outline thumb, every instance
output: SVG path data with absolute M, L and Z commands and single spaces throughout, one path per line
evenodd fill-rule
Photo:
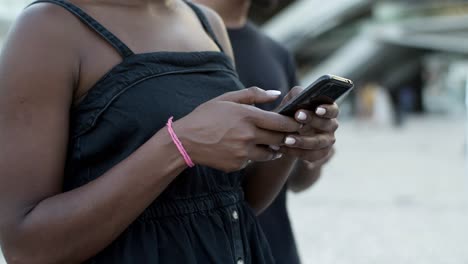
M 243 104 L 253 105 L 255 104 L 266 103 L 274 101 L 281 95 L 281 91 L 271 90 L 266 91 L 257 87 L 252 87 L 250 88 L 241 90 L 241 91 L 230 92 L 222 95 L 216 98 L 215 100 L 222 101 L 228 101 Z
M 304 88 L 303 88 L 299 86 L 294 86 L 290 91 L 283 99 L 280 106 L 284 105 L 285 104 L 293 99 L 304 91 Z

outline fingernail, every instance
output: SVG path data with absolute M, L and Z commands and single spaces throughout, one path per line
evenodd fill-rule
M 316 114 L 320 116 L 322 116 L 326 114 L 326 109 L 322 107 L 318 107 L 316 110 Z
M 269 146 L 272 150 L 277 151 L 281 148 L 280 147 L 275 145 L 271 145 Z
M 292 137 L 287 137 L 285 140 L 285 144 L 287 145 L 291 145 L 290 146 L 295 144 L 296 143 L 296 139 Z
M 300 111 L 297 117 L 299 120 L 304 121 L 307 119 L 307 114 L 301 111 Z
M 281 95 L 282 92 L 277 90 L 267 90 L 266 93 L 271 96 L 277 96 Z
M 275 155 L 273 159 L 274 160 L 276 160 L 282 158 L 283 154 L 282 153 L 279 153 L 275 154 Z

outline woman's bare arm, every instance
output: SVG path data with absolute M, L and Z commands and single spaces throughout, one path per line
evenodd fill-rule
M 14 26 L 6 43 L 0 59 L 0 230 L 0 239 L 5 256 L 10 263 L 79 263 L 94 255 L 115 239 L 165 188 L 186 166 L 166 132 L 162 130 L 132 155 L 96 180 L 82 187 L 66 193 L 61 193 L 68 137 L 69 113 L 79 65 L 75 40 L 65 31 L 74 28 L 66 23 L 72 20 L 54 7 L 41 5 L 27 9 Z

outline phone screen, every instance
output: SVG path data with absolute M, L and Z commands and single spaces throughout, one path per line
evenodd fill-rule
M 352 81 L 341 77 L 330 75 L 326 75 L 321 77 L 307 88 L 300 94 L 276 111 L 279 113 L 288 116 L 294 116 L 298 110 L 302 109 L 314 111 L 319 106 L 325 104 L 332 104 L 341 100 L 353 89 L 354 85 Z

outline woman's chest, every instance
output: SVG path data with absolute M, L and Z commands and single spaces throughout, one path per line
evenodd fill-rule
M 239 90 L 244 88 L 233 72 L 229 70 L 207 67 L 170 68 L 152 72 L 141 73 L 137 71 L 127 73 L 121 76 L 113 76 L 103 85 L 92 91 L 79 106 L 72 116 L 72 133 L 79 135 L 98 130 L 112 134 L 127 134 L 124 132 L 130 130 L 133 136 L 136 131 L 145 138 L 164 127 L 169 117 L 173 116 L 175 120 L 179 119 L 187 115 L 200 105 L 216 97 L 228 92 Z

